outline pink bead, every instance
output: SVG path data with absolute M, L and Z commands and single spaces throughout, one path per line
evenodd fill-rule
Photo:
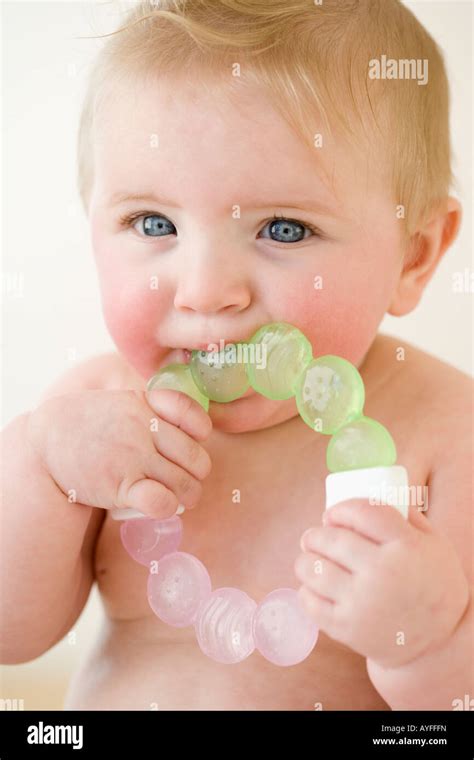
M 267 595 L 258 606 L 255 616 L 253 633 L 256 647 L 261 654 L 272 663 L 282 666 L 294 665 L 304 660 L 309 654 L 316 643 L 318 636 L 318 629 L 316 625 L 306 612 L 301 603 L 296 590 L 288 588 L 283 588 L 275 590 Z
M 250 655 L 254 650 L 255 646 L 252 632 L 253 618 L 257 605 L 247 594 L 237 588 L 221 588 L 214 591 L 203 603 L 199 610 L 195 623 L 196 634 L 199 646 L 205 655 L 219 662 L 227 664 L 240 662 Z
M 154 612 L 163 622 L 176 627 L 186 627 L 193 623 L 200 603 L 208 597 L 211 591 L 211 581 L 205 566 L 193 555 L 182 552 L 175 552 L 165 555 L 158 563 L 157 572 L 150 572 L 148 579 L 147 594 L 150 605 Z
M 151 518 L 141 518 L 126 520 L 120 525 L 120 531 L 122 543 L 129 555 L 136 561 L 146 566 L 152 561 L 159 560 L 168 553 L 175 552 L 181 543 L 182 535 L 182 520 L 175 515 L 170 518 L 163 520 Z

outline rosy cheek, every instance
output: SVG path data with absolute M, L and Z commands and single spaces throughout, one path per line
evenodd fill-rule
M 339 282 L 328 282 L 325 288 L 321 292 L 317 312 L 319 324 L 315 326 L 316 346 L 320 354 L 335 354 L 343 357 L 356 365 L 360 362 L 374 338 L 384 311 L 377 295 L 371 294 L 365 279 L 350 278 L 340 278 Z
M 105 286 L 102 282 L 102 303 L 104 318 L 110 334 L 118 349 L 130 364 L 147 379 L 151 376 L 166 347 L 161 348 L 158 342 L 158 327 L 162 323 L 164 312 L 164 295 L 160 290 L 152 289 L 148 278 L 143 283 L 127 281 L 123 278 L 113 277 L 108 280 Z
M 372 260 L 371 265 L 359 266 L 335 267 L 327 266 L 321 273 L 322 281 L 315 278 L 311 272 L 303 278 L 299 277 L 298 288 L 289 287 L 287 291 L 279 290 L 279 307 L 285 321 L 297 325 L 312 343 L 314 357 L 329 354 L 337 354 L 358 365 L 375 337 L 379 324 L 385 313 L 390 285 Z M 371 276 L 367 277 L 367 271 L 371 271 Z M 357 261 L 356 254 L 353 261 Z

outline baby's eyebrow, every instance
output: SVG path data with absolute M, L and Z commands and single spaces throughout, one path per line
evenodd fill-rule
M 180 206 L 172 201 L 162 197 L 161 198 L 153 193 L 139 193 L 135 194 L 131 193 L 115 192 L 108 200 L 108 205 L 113 206 L 126 202 L 134 201 L 139 202 L 145 202 L 152 201 L 164 205 L 176 208 L 180 208 Z
M 285 201 L 280 201 L 264 202 L 260 199 L 253 201 L 247 201 L 239 203 L 241 210 L 256 210 L 280 208 L 288 208 L 320 212 L 329 215 L 335 215 L 337 209 L 316 199 L 305 199 L 289 198 Z M 112 206 L 127 202 L 147 202 L 151 201 L 161 205 L 176 208 L 180 208 L 180 206 L 172 201 L 163 197 L 159 197 L 154 193 L 129 193 L 117 192 L 112 195 L 109 200 L 109 205 Z
M 249 202 L 240 204 L 241 209 L 258 210 L 262 210 L 276 208 L 287 208 L 320 212 L 329 215 L 335 215 L 337 210 L 336 208 L 324 203 L 320 200 L 316 199 L 309 199 L 289 198 L 285 201 L 259 202 Z

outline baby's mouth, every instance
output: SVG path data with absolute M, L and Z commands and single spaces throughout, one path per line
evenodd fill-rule
M 213 343 L 202 344 L 195 348 L 178 348 L 172 349 L 166 363 L 178 363 L 189 364 L 192 356 L 193 351 L 210 352 L 215 352 L 217 344 Z M 230 341 L 225 344 L 234 345 Z
M 204 344 L 199 348 L 194 349 L 178 348 L 170 349 L 170 352 L 162 362 L 157 370 L 162 369 L 171 364 L 182 364 L 189 365 L 190 363 L 193 351 L 209 351 L 214 350 Z M 235 401 L 246 398 L 255 394 L 254 390 L 250 385 L 245 392 L 237 399 Z M 213 344 L 209 344 L 211 347 Z
M 186 349 L 182 349 L 184 359 L 183 363 L 188 364 L 190 363 L 191 358 L 192 354 L 192 350 Z
M 175 348 L 170 350 L 170 352 L 167 356 L 163 362 L 162 366 L 166 366 L 170 364 L 184 364 L 188 365 L 191 359 L 192 351 L 188 349 L 179 348 Z

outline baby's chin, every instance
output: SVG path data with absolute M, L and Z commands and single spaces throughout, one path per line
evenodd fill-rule
M 247 397 L 224 403 L 210 402 L 209 407 L 209 415 L 213 424 L 213 429 L 225 433 L 241 433 L 258 431 L 279 424 L 293 418 L 298 414 L 294 399 L 282 401 L 274 401 L 266 398 L 255 392 Z

